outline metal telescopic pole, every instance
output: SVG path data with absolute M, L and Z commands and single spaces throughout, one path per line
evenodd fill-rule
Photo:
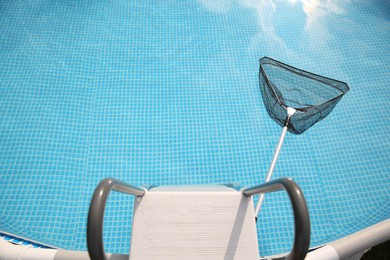
M 277 146 L 267 175 L 266 182 L 269 182 L 272 176 L 280 151 L 284 141 L 285 136 L 287 132 L 289 123 L 290 123 L 291 118 L 295 113 L 297 111 L 293 108 L 287 107 L 287 113 L 288 115 L 285 121 L 279 141 Z M 263 200 L 264 200 L 265 194 L 261 194 L 256 206 L 255 213 L 255 215 L 256 221 L 259 214 Z

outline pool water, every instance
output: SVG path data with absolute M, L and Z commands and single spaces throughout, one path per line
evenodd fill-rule
M 149 184 L 160 185 L 240 182 L 247 187 L 264 182 L 281 129 L 268 116 L 261 99 L 258 80 L 259 58 L 266 56 L 314 73 L 347 82 L 351 89 L 328 117 L 301 135 L 288 134 L 273 177 L 291 177 L 300 185 L 307 199 L 312 223 L 312 246 L 320 245 L 357 231 L 390 217 L 390 140 L 388 132 L 390 121 L 388 105 L 390 98 L 390 5 L 388 1 L 317 1 L 313 0 L 265 1 L 246 0 L 154 1 L 0 1 L 0 230 L 46 244 L 67 249 L 86 250 L 86 221 L 91 195 L 98 182 L 105 177 L 113 177 L 135 185 Z M 266 196 L 258 224 L 260 251 L 263 256 L 289 251 L 293 238 L 293 220 L 287 196 L 281 192 Z M 104 234 L 106 252 L 128 253 L 131 233 L 132 199 L 122 194 L 111 194 L 107 205 Z

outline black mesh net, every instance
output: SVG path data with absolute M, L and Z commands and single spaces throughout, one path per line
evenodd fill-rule
M 270 117 L 281 126 L 283 126 L 287 117 L 287 106 L 296 109 L 296 113 L 291 118 L 288 127 L 288 131 L 295 134 L 301 134 L 313 125 L 326 117 L 333 109 L 341 98 L 349 89 L 348 85 L 343 82 L 324 77 L 295 68 L 267 57 L 260 59 L 260 71 L 259 75 L 260 81 L 260 88 L 264 104 Z

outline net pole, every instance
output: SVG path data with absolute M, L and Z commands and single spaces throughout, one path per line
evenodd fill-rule
M 271 179 L 276 163 L 286 135 L 291 117 L 295 114 L 296 110 L 292 108 L 288 107 L 287 110 L 288 115 L 285 122 L 281 135 L 279 139 L 278 144 L 275 150 L 273 158 L 267 175 L 266 182 L 269 182 Z M 265 194 L 261 194 L 257 203 L 255 210 L 255 215 L 256 221 L 259 214 L 263 200 L 264 200 Z
M 266 182 L 269 182 L 272 176 L 281 148 L 283 144 L 284 140 L 287 130 L 288 126 L 284 126 L 282 132 L 281 137 L 280 135 L 279 141 L 273 156 L 272 162 L 267 175 Z M 257 203 L 255 213 L 255 215 L 256 219 L 260 211 L 263 200 L 264 200 L 265 194 L 261 194 Z

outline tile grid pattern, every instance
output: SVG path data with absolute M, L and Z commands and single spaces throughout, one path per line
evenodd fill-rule
M 349 39 L 357 45 L 363 36 L 374 31 L 378 35 L 375 46 L 385 60 L 389 58 L 389 39 L 382 31 L 387 29 L 378 25 L 368 13 L 364 20 L 359 12 L 340 23 L 341 17 L 334 16 L 333 26 L 338 26 L 333 38 L 328 39 L 332 47 L 321 49 L 302 49 L 298 39 L 304 32 L 291 30 L 280 33 L 280 37 L 297 49 L 295 54 L 290 53 L 287 46 L 272 44 L 271 33 L 254 11 L 234 3 L 218 6 L 211 4 L 166 2 L 151 4 L 140 1 L 105 3 L 90 1 L 80 3 L 32 1 L 0 4 L 0 186 L 0 230 L 33 240 L 68 249 L 85 250 L 85 226 L 90 197 L 100 179 L 111 176 L 136 185 L 147 184 L 165 185 L 240 182 L 247 187 L 263 181 L 281 129 L 269 119 L 262 104 L 258 87 L 258 59 L 265 54 L 304 69 L 347 81 L 351 89 L 329 117 L 300 136 L 288 135 L 273 178 L 288 176 L 294 178 L 302 188 L 307 198 L 312 222 L 312 245 L 319 245 L 359 230 L 389 217 L 389 138 L 385 129 L 389 127 L 388 113 L 385 109 L 390 96 L 387 88 L 389 65 L 374 57 L 374 52 L 368 47 L 365 52 L 376 62 L 367 66 L 354 48 L 342 49 L 347 44 L 336 35 L 346 36 L 350 31 L 342 26 L 352 20 L 357 23 L 348 26 L 357 32 Z M 258 226 L 261 254 L 268 255 L 288 251 L 292 242 L 293 221 L 287 196 L 281 193 L 267 195 Z M 127 196 L 113 193 L 108 202 L 104 228 L 106 251 L 118 253 L 128 253 L 131 231 L 132 199 Z M 296 11 L 285 12 L 285 19 L 298 22 L 305 17 Z M 340 52 L 357 60 L 344 59 L 340 63 L 333 62 Z M 289 25 L 275 19 L 274 33 Z M 374 30 L 361 31 L 362 26 Z M 366 109 L 355 110 L 363 104 Z

